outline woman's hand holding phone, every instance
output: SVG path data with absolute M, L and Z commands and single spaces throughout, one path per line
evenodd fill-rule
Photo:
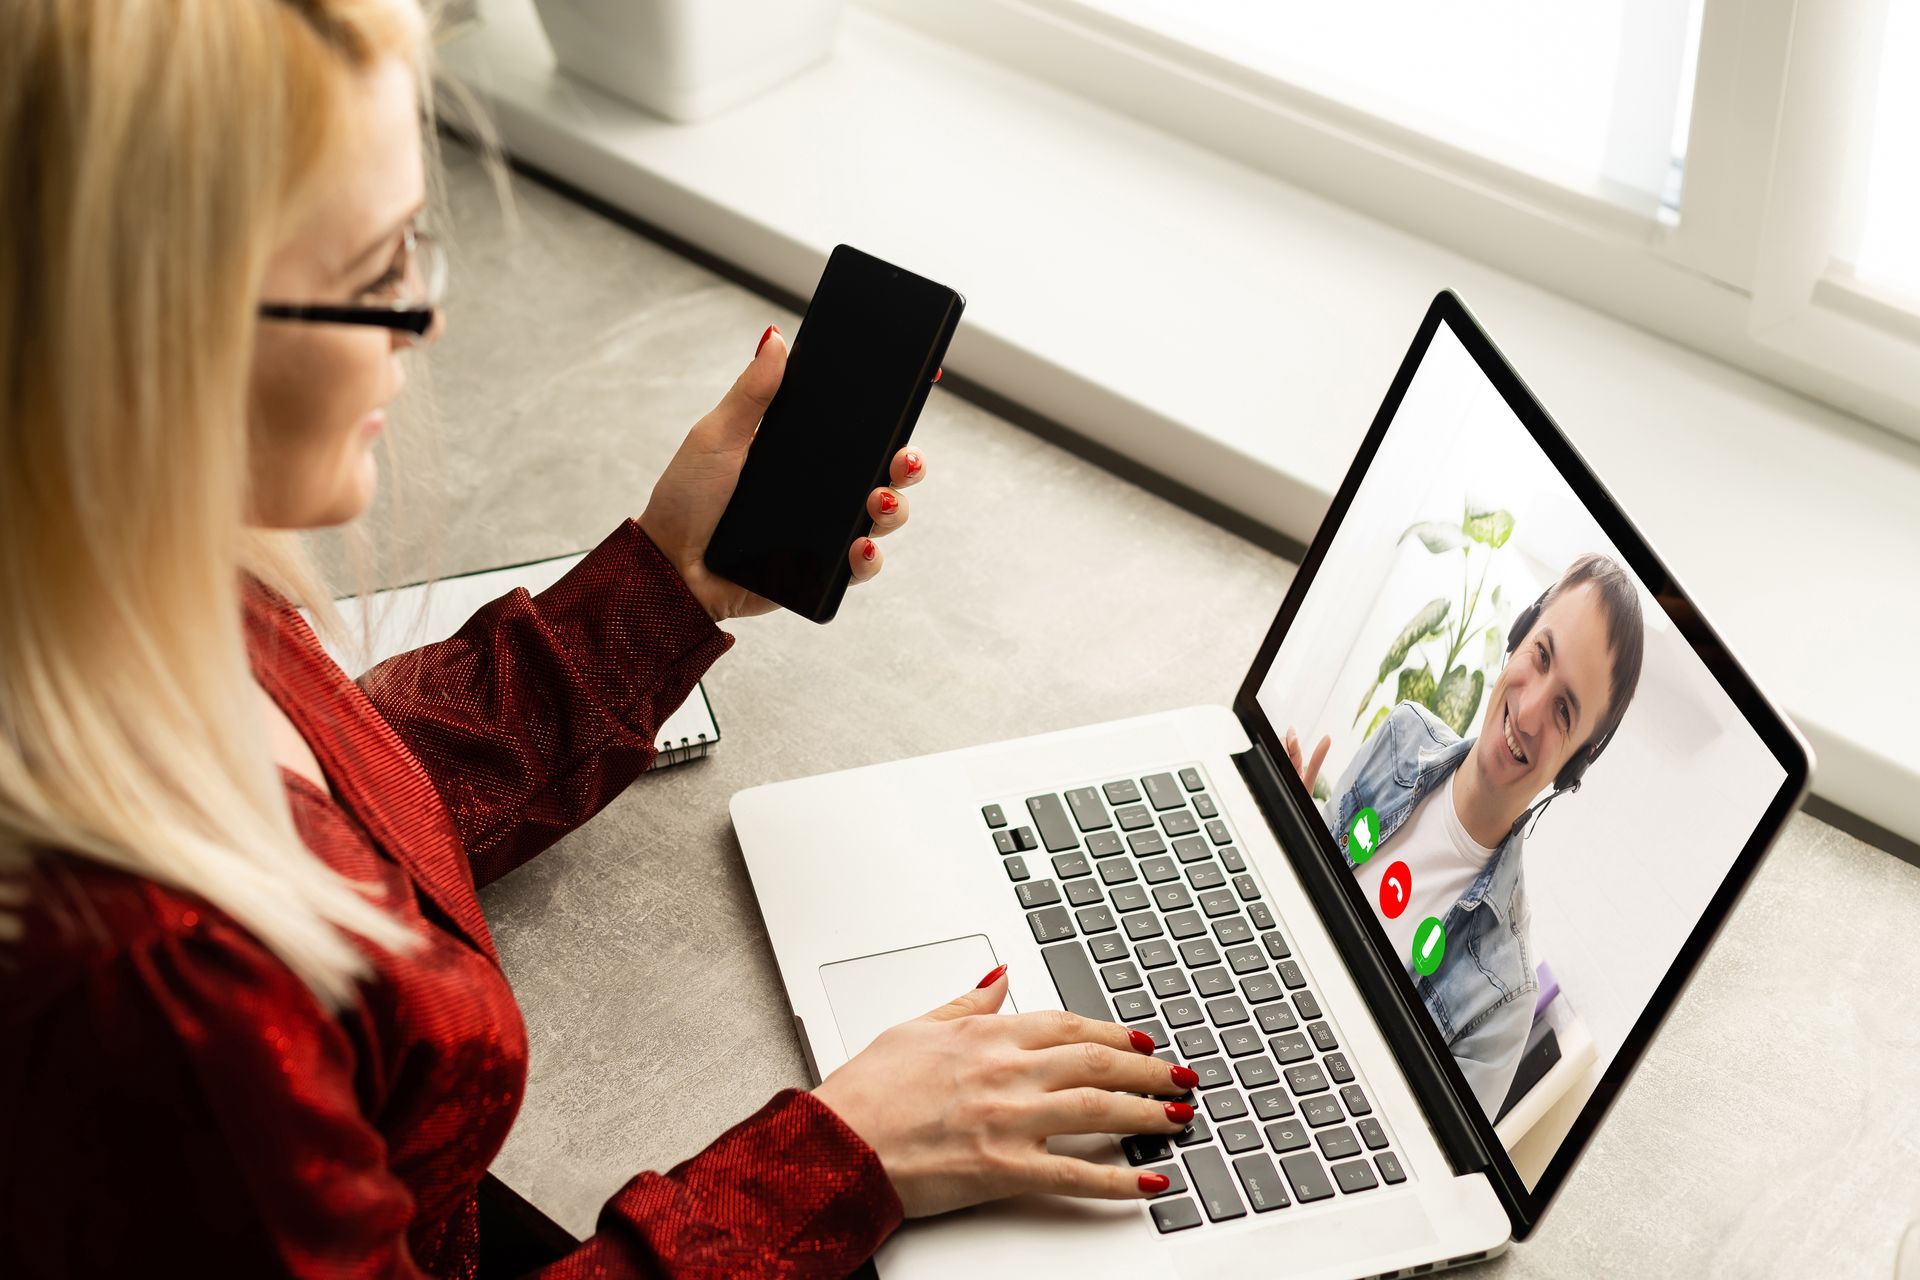
M 707 570 L 704 558 L 708 542 L 733 493 L 756 429 L 784 374 L 788 347 L 778 328 L 768 328 L 753 359 L 719 403 L 693 427 L 656 484 L 638 524 L 680 573 L 690 590 L 715 620 L 771 613 L 780 606 Z M 874 524 L 873 537 L 858 537 L 847 551 L 854 584 L 868 581 L 880 572 L 885 559 L 875 539 L 899 528 L 908 519 L 908 502 L 901 490 L 919 482 L 927 474 L 924 454 L 916 448 L 902 448 L 891 459 L 888 486 L 872 490 L 866 506 Z

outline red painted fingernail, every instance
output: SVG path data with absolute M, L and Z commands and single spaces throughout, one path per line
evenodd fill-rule
M 1196 1072 L 1185 1066 L 1174 1065 L 1171 1069 L 1171 1079 L 1174 1084 L 1184 1089 L 1191 1089 L 1197 1086 L 1199 1082 L 1199 1077 Z
M 909 474 L 916 474 L 922 469 L 922 461 L 918 454 L 910 451 L 906 456 L 906 468 Z
M 1007 971 L 1008 965 L 1002 964 L 991 971 L 976 985 L 976 989 L 983 989 L 998 981 Z
M 883 490 L 879 502 L 880 509 L 883 514 L 893 513 L 898 507 L 898 500 L 891 492 Z
M 1138 1176 L 1138 1186 L 1141 1191 L 1150 1194 L 1158 1194 L 1167 1190 L 1170 1185 L 1170 1179 L 1165 1175 L 1157 1173 L 1143 1173 Z
M 755 356 L 757 356 L 764 347 L 772 335 L 779 332 L 777 325 L 769 325 L 763 334 L 756 347 Z
M 1144 1054 L 1151 1054 L 1154 1049 L 1154 1042 L 1151 1036 L 1139 1030 L 1129 1030 L 1129 1038 L 1131 1046 L 1137 1051 Z
M 933 380 L 934 384 L 939 382 L 943 372 L 943 368 L 937 368 L 935 376 Z
M 877 545 L 871 538 L 864 540 L 864 545 L 862 549 L 862 558 L 867 561 L 871 561 L 875 558 L 877 551 Z
M 1174 1123 L 1184 1125 L 1192 1121 L 1196 1111 L 1193 1106 L 1186 1103 L 1176 1101 L 1166 1103 L 1164 1109 L 1169 1120 Z

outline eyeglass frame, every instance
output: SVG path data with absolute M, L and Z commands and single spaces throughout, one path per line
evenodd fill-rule
M 409 333 L 416 338 L 426 335 L 432 328 L 444 290 L 446 271 L 445 258 L 438 240 L 430 233 L 410 224 L 402 230 L 402 245 L 411 264 L 420 257 L 423 245 L 431 263 L 424 305 L 402 303 L 389 305 L 261 303 L 257 314 L 262 318 L 302 322 L 370 326 Z

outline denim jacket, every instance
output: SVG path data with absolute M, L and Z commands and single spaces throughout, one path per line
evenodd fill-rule
M 1538 988 L 1522 869 L 1523 834 L 1516 831 L 1503 842 L 1477 877 L 1443 917 L 1445 948 L 1440 966 L 1428 977 L 1413 975 L 1417 991 L 1491 1122 L 1509 1090 L 1530 1030 Z M 1377 811 L 1382 849 L 1428 795 L 1434 794 L 1469 755 L 1475 739 L 1463 739 L 1418 703 L 1400 702 L 1350 764 L 1334 789 L 1328 823 L 1336 845 L 1346 852 L 1346 833 L 1356 812 L 1367 806 Z

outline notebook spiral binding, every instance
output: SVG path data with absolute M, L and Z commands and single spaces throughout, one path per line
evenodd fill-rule
M 677 743 L 668 740 L 660 746 L 652 766 L 657 767 L 678 764 L 688 760 L 706 758 L 710 743 L 709 736 L 703 731 L 694 739 L 682 736 Z

